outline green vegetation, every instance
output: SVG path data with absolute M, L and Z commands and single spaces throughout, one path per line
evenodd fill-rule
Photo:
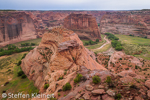
M 113 40 L 119 40 L 119 38 L 114 35 L 110 33 L 106 33 L 104 34 L 108 36 L 108 39 Z
M 114 35 L 110 33 L 106 33 L 104 34 L 108 36 L 108 39 L 112 40 L 111 44 L 114 49 L 115 47 L 115 50 L 121 51 L 123 49 L 122 45 L 120 41 L 117 41 L 120 39 Z
M 92 80 L 93 78 L 93 83 L 97 84 L 100 83 L 101 80 L 99 76 L 93 76 Z
M 147 39 L 139 37 L 123 35 L 119 34 L 115 34 L 116 38 L 117 36 L 121 42 L 122 46 L 124 49 L 125 53 L 129 55 L 133 55 L 133 56 L 142 58 L 146 60 L 150 60 L 150 39 Z
M 105 35 L 103 35 L 101 34 L 102 41 L 100 41 L 96 44 L 92 45 L 86 45 L 85 47 L 89 49 L 95 49 L 99 47 L 105 43 L 106 41 L 103 39 Z M 86 42 L 90 42 L 86 40 L 82 40 L 83 44 L 85 45 Z
M 22 53 L 13 54 L 8 56 L 2 57 L 0 57 L 0 70 L 1 68 L 0 73 L 0 86 L 6 84 L 4 83 L 9 82 L 6 86 L 0 87 L 0 93 L 3 93 L 1 92 L 6 91 L 6 93 L 11 93 L 16 94 L 20 92 L 22 92 L 24 94 L 39 93 L 39 91 L 34 85 L 34 83 L 27 78 L 26 77 L 26 76 L 22 74 L 22 76 L 21 74 L 19 78 L 17 73 L 21 71 L 21 67 L 16 65 L 18 61 L 20 61 L 26 52 L 22 52 Z M 1 97 L 0 97 L 1 100 L 3 98 Z
M 33 49 L 33 47 L 29 47 L 19 48 L 17 46 L 13 45 L 8 45 L 6 50 L 4 50 L 0 52 L 0 56 L 9 55 L 10 55 L 14 53 L 21 53 L 19 52 L 29 51 Z
M 17 74 L 18 77 L 24 75 L 24 73 L 21 69 Z
M 96 39 L 96 41 L 89 40 L 87 43 L 86 41 L 84 45 L 86 46 L 89 45 L 93 45 L 98 43 L 99 41 L 99 39 Z
M 109 76 L 107 76 L 107 78 L 105 82 L 109 84 L 113 83 L 112 82 L 111 77 Z
M 59 77 L 58 81 L 63 79 L 63 76 L 62 76 L 60 77 Z
M 71 87 L 70 83 L 66 83 L 63 87 L 63 91 L 71 90 L 72 86 Z
M 77 74 L 76 78 L 74 79 L 74 83 L 79 83 L 80 82 L 82 77 L 83 77 L 82 74 Z
M 29 44 L 31 43 L 21 43 L 21 47 L 30 46 L 35 46 L 37 44 L 33 43 Z
M 58 93 L 58 97 L 59 96 L 62 94 Z
M 49 86 L 49 84 L 45 84 L 44 87 L 44 89 L 47 89 Z
M 122 97 L 120 93 L 119 92 L 116 96 L 115 94 L 115 99 L 118 100 L 120 100 Z

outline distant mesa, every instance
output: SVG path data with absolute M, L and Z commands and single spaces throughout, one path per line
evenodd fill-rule
M 76 32 L 80 38 L 81 39 L 90 39 L 88 40 L 100 39 L 101 41 L 101 37 L 100 32 L 98 28 L 97 21 L 96 23 L 96 18 L 91 15 L 87 14 L 75 14 L 73 13 L 69 15 L 64 19 L 64 27 L 67 27 L 65 28 L 70 29 Z

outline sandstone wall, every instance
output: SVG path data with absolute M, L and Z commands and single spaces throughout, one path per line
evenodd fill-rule
M 35 26 L 32 19 L 29 15 L 24 12 L 0 12 L 0 46 L 2 46 L 12 43 L 23 41 L 23 40 L 34 39 L 37 37 L 36 34 Z
M 100 32 L 98 28 L 97 21 L 96 23 L 96 18 L 91 15 L 85 14 L 71 14 L 65 18 L 64 21 L 64 27 L 65 27 L 74 31 L 78 33 L 76 34 L 78 34 L 80 38 L 87 39 L 92 39 L 92 40 L 97 38 L 100 39 L 101 39 Z

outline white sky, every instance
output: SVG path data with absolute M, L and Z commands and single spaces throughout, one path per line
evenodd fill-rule
M 25 10 L 135 10 L 146 9 L 150 9 L 150 0 L 0 0 L 0 9 L 8 9 Z

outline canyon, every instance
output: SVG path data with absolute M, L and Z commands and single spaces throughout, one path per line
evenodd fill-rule
M 150 15 L 150 11 L 148 10 L 139 10 L 135 11 L 0 11 L 0 36 L 1 34 L 0 41 L 0 47 L 7 46 L 5 45 L 10 44 L 22 41 L 27 40 L 38 38 L 41 38 L 44 33 L 50 31 L 51 31 L 52 28 L 60 26 L 64 26 L 74 31 L 79 30 L 75 32 L 83 39 L 90 39 L 92 40 L 96 38 L 101 39 L 99 34 L 105 34 L 103 33 L 109 32 L 115 34 L 119 34 L 132 35 L 141 37 L 150 38 L 150 18 L 149 20 Z M 87 24 L 81 22 L 85 21 L 81 19 L 85 17 L 88 18 L 84 20 L 89 21 L 85 23 Z M 77 22 L 79 23 L 77 24 L 72 27 L 69 25 L 72 25 Z M 75 20 L 73 21 L 70 24 L 70 20 Z M 97 21 L 97 23 L 99 27 L 97 27 L 96 23 Z M 83 28 L 84 25 L 86 25 L 87 26 Z

